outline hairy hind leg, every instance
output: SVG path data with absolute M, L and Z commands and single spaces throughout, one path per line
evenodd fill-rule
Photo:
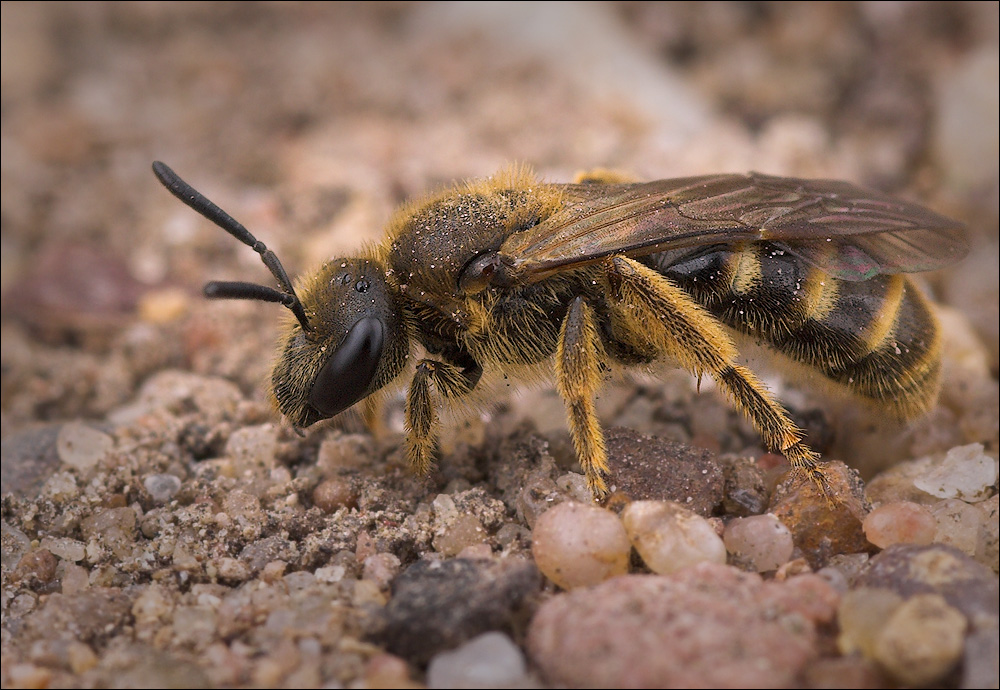
M 788 417 L 787 413 L 770 395 L 753 373 L 735 363 L 737 349 L 719 322 L 684 291 L 663 275 L 625 256 L 611 256 L 605 262 L 611 292 L 627 331 L 624 335 L 640 347 L 652 347 L 658 353 L 673 360 L 698 377 L 708 373 L 716 380 L 729 399 L 753 424 L 770 450 L 784 454 L 795 469 L 806 473 L 828 493 L 827 484 L 815 453 L 801 441 L 803 434 Z

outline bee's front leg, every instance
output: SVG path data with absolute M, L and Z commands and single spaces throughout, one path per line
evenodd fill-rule
M 479 365 L 464 366 L 450 362 L 424 358 L 419 361 L 408 391 L 405 407 L 405 422 L 407 430 L 406 445 L 407 459 L 414 472 L 421 475 L 429 472 L 433 465 L 433 458 L 437 445 L 437 429 L 438 423 L 430 390 L 431 382 L 441 396 L 448 398 L 457 397 L 468 394 L 475 386 L 481 373 Z
M 555 361 L 556 384 L 559 393 L 566 405 L 571 436 L 590 489 L 596 499 L 603 498 L 609 493 L 605 478 L 608 467 L 604 437 L 595 411 L 594 398 L 601 382 L 601 361 L 602 347 L 593 309 L 579 296 L 572 300 L 560 330 Z

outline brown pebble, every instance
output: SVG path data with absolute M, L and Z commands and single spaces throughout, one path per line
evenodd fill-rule
M 312 499 L 315 505 L 329 515 L 341 508 L 353 508 L 357 506 L 357 494 L 353 489 L 349 481 L 340 477 L 335 477 L 325 480 L 318 485 L 313 492 Z
M 625 495 L 631 500 L 667 500 L 679 503 L 696 514 L 706 517 L 714 513 L 723 502 L 724 492 L 724 481 L 722 465 L 714 453 L 671 440 L 643 434 L 627 428 L 616 427 L 608 430 L 606 436 L 610 476 L 617 492 Z
M 838 460 L 823 464 L 824 475 L 832 494 L 831 501 L 816 483 L 802 473 L 788 472 L 775 488 L 768 511 L 780 520 L 792 533 L 795 543 L 813 568 L 822 567 L 835 554 L 869 552 L 875 549 L 867 540 L 862 529 L 862 521 L 870 509 L 863 495 L 863 486 L 857 473 Z
M 37 549 L 26 554 L 21 558 L 16 567 L 16 574 L 23 582 L 32 583 L 47 583 L 52 581 L 55 577 L 58 560 L 51 552 L 45 549 Z

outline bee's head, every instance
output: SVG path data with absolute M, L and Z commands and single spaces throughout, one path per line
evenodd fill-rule
M 347 259 L 331 261 L 302 286 L 300 298 L 276 255 L 233 218 L 185 182 L 163 163 L 155 162 L 152 170 L 164 186 L 181 201 L 225 230 L 258 253 L 276 280 L 280 289 L 247 282 L 210 282 L 204 288 L 205 296 L 215 299 L 248 299 L 282 303 L 296 317 L 286 330 L 272 375 L 271 390 L 278 409 L 297 427 L 304 427 L 337 414 L 381 388 L 398 376 L 405 364 L 409 347 L 409 331 L 401 308 L 398 289 L 390 284 L 380 263 L 372 259 Z
M 280 343 L 278 357 L 272 373 L 271 389 L 278 408 L 295 426 L 304 427 L 335 415 L 383 387 L 397 377 L 405 365 L 409 347 L 409 335 L 398 292 L 387 280 L 385 271 L 378 261 L 371 259 L 338 259 L 328 263 L 302 285 L 300 291 L 308 326 L 293 321 Z

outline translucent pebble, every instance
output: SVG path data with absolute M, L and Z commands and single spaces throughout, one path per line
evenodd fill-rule
M 316 569 L 315 574 L 317 581 L 327 583 L 338 582 L 344 579 L 346 572 L 346 567 L 342 565 L 329 565 Z
M 136 512 L 130 507 L 104 509 L 82 520 L 80 524 L 81 532 L 86 540 L 99 542 L 102 547 L 109 549 L 117 558 L 124 558 L 130 556 L 135 545 L 135 534 L 137 530 Z
M 65 424 L 60 430 L 56 442 L 57 452 L 61 461 L 81 471 L 86 471 L 91 469 L 105 458 L 112 450 L 115 441 L 109 436 L 102 432 L 80 423 L 73 422 Z
M 526 678 L 526 663 L 522 652 L 507 635 L 499 632 L 489 632 L 478 636 L 455 649 L 437 654 L 430 662 L 427 674 L 427 687 L 434 689 L 520 687 Z
M 875 660 L 893 676 L 904 684 L 912 686 L 924 686 L 934 684 L 942 680 L 958 662 L 962 655 L 967 622 L 963 614 L 950 605 L 939 594 L 919 594 L 908 599 L 895 610 L 877 636 L 874 647 Z
M 610 578 L 627 572 L 631 547 L 625 528 L 614 513 L 596 506 L 573 502 L 557 504 L 537 517 L 532 535 L 532 552 L 539 571 L 563 589 L 596 584 Z
M 64 537 L 51 537 L 47 536 L 42 538 L 41 543 L 41 547 L 47 550 L 56 556 L 64 560 L 72 562 L 78 562 L 84 559 L 86 555 L 86 544 L 78 540 Z
M 983 444 L 975 443 L 950 449 L 942 461 L 931 466 L 926 473 L 914 479 L 914 485 L 923 491 L 939 498 L 956 498 L 971 502 L 981 501 L 990 496 L 992 487 L 998 476 L 997 461 L 984 453 Z
M 264 523 L 264 515 L 257 497 L 242 490 L 233 490 L 225 495 L 223 499 L 223 508 L 225 512 L 240 531 L 241 536 L 247 539 L 255 539 L 259 537 Z
M 744 565 L 758 572 L 774 570 L 790 560 L 794 547 L 793 539 L 790 530 L 772 513 L 733 519 L 727 526 L 723 538 L 726 549 L 740 565 Z
M 370 464 L 376 454 L 373 440 L 369 435 L 357 434 L 344 434 L 334 433 L 327 436 L 320 445 L 317 456 L 317 467 L 326 474 L 334 474 L 343 470 L 360 468 Z
M 438 494 L 432 501 L 436 520 L 440 522 L 444 522 L 452 520 L 458 516 L 458 509 L 452 497 L 447 494 Z
M 313 503 L 324 512 L 330 514 L 343 507 L 353 507 L 357 505 L 357 495 L 349 481 L 344 478 L 335 476 L 322 481 L 315 489 L 312 496 Z
M 447 556 L 454 556 L 468 547 L 480 544 L 485 541 L 488 535 L 481 523 L 473 514 L 460 514 L 450 522 L 437 529 L 432 541 L 435 550 Z
M 383 590 L 387 589 L 400 570 L 401 563 L 398 557 L 390 553 L 377 553 L 367 557 L 364 561 L 362 575 L 363 579 L 372 581 Z
M 154 474 L 146 477 L 143 482 L 144 487 L 154 502 L 162 504 L 171 500 L 171 499 L 181 487 L 181 480 L 176 476 L 169 474 Z
M 0 563 L 6 571 L 12 570 L 25 552 L 27 552 L 31 545 L 31 540 L 20 530 L 10 525 L 5 521 L 0 521 L 0 538 L 2 538 L 3 549 L 0 552 Z
M 957 499 L 947 499 L 929 507 L 937 523 L 937 530 L 934 541 L 940 543 L 951 545 L 971 556 L 975 556 L 979 543 L 981 526 L 984 514 L 974 506 Z
M 158 585 L 154 584 L 148 586 L 136 597 L 132 607 L 131 612 L 137 624 L 142 625 L 150 625 L 157 622 L 171 611 L 174 605 L 166 589 Z
M 622 520 L 629 538 L 647 566 L 655 573 L 668 574 L 694 564 L 707 561 L 722 564 L 726 563 L 726 547 L 714 528 L 706 519 L 673 502 L 663 501 L 635 501 L 626 506 L 622 514 Z
M 407 664 L 404 660 L 394 655 L 386 653 L 379 653 L 372 657 L 365 665 L 363 676 L 364 681 L 361 687 L 372 688 L 405 688 L 414 687 Z M 328 687 L 344 687 L 338 683 Z
M 273 423 L 241 428 L 234 431 L 226 443 L 225 454 L 233 459 L 240 469 L 253 469 L 253 466 L 262 466 L 270 468 L 274 466 L 277 447 L 277 431 Z
M 570 472 L 558 477 L 555 481 L 556 485 L 563 491 L 573 500 L 584 502 L 592 501 L 592 495 L 587 485 L 584 475 L 574 472 Z
M 53 473 L 46 481 L 43 487 L 43 494 L 57 501 L 64 501 L 74 499 L 79 492 L 75 477 L 70 471 Z
M 842 596 L 837 612 L 840 633 L 837 639 L 838 648 L 842 654 L 849 655 L 858 652 L 869 658 L 873 658 L 875 642 L 879 633 L 891 614 L 902 604 L 902 597 L 889 589 L 861 587 L 847 592 Z
M 937 522 L 931 511 L 925 506 L 907 501 L 898 501 L 885 504 L 871 511 L 865 518 L 862 525 L 866 538 L 873 544 L 882 549 L 894 544 L 903 543 L 925 545 L 933 541 L 937 531 Z
M 218 575 L 221 579 L 233 582 L 244 582 L 249 576 L 249 571 L 246 565 L 241 561 L 237 559 L 229 557 L 219 558 L 217 565 L 217 569 Z

